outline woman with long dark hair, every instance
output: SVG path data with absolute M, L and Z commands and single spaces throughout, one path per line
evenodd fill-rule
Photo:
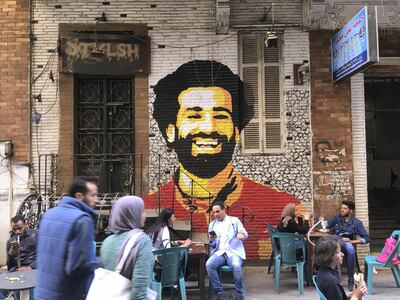
M 176 219 L 172 209 L 166 208 L 161 212 L 156 221 L 147 231 L 147 233 L 152 241 L 153 246 L 153 250 L 157 250 L 165 248 L 171 248 L 170 232 Z M 187 239 L 179 246 L 186 247 L 191 245 L 191 240 Z

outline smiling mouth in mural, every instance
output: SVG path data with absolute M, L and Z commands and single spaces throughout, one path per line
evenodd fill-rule
M 220 148 L 222 147 L 220 142 L 219 139 L 209 138 L 205 138 L 197 137 L 192 140 L 192 150 L 194 155 L 199 154 L 215 154 L 220 153 L 222 149 Z

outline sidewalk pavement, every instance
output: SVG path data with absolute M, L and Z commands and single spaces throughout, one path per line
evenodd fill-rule
M 280 292 L 277 296 L 273 290 L 273 283 L 272 274 L 267 274 L 267 266 L 246 266 L 245 269 L 246 293 L 246 299 L 251 300 L 273 300 L 277 299 L 286 300 L 302 299 L 319 300 L 315 289 L 313 286 L 309 287 L 305 285 L 304 292 L 304 297 L 299 297 L 298 290 L 296 272 L 286 271 L 281 271 L 280 288 Z M 374 294 L 363 297 L 363 300 L 385 300 L 400 300 L 400 288 L 397 288 L 392 274 L 390 270 L 378 269 L 378 274 L 374 274 Z M 187 300 L 208 300 L 207 296 L 200 297 L 198 290 L 187 289 Z M 343 275 L 343 281 L 346 292 L 347 292 L 347 276 Z M 227 291 L 234 288 L 233 284 L 225 284 Z M 166 294 L 162 299 L 171 299 Z

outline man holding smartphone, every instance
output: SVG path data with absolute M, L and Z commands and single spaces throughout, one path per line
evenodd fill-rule
M 12 229 L 10 238 L 7 242 L 6 248 L 7 254 L 7 264 L 8 270 L 15 269 L 36 269 L 36 258 L 37 236 L 37 230 L 33 229 L 29 229 L 25 219 L 22 215 L 15 215 L 11 220 L 11 227 Z
M 247 258 L 242 241 L 248 238 L 248 234 L 240 220 L 236 217 L 228 216 L 225 211 L 224 203 L 216 200 L 212 205 L 212 215 L 214 216 L 214 220 L 209 224 L 209 244 L 211 248 L 211 255 L 206 264 L 206 267 L 210 282 L 217 295 L 217 300 L 231 299 L 232 298 L 225 293 L 219 277 L 219 270 L 223 265 L 228 264 L 232 269 L 236 293 L 233 299 L 238 300 L 244 300 L 244 286 L 243 281 L 244 277 L 243 268 L 243 260 Z

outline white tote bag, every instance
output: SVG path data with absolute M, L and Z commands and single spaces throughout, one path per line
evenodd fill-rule
M 95 275 L 90 287 L 86 300 L 130 300 L 131 296 L 131 280 L 121 275 L 120 273 L 129 254 L 131 250 L 137 239 L 141 235 L 134 235 L 128 242 L 125 247 L 123 255 L 114 272 L 103 268 L 99 268 L 95 270 Z M 156 299 L 157 293 L 149 288 L 147 290 L 148 299 L 152 300 Z

